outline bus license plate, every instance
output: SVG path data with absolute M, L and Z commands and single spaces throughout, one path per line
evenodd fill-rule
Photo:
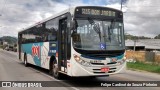
M 101 72 L 108 72 L 109 70 L 109 68 L 107 67 L 103 68 L 101 68 Z

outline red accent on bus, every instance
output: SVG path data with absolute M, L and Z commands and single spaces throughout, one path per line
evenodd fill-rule
M 105 68 L 101 68 L 101 72 L 108 72 L 109 70 L 109 68 L 107 67 L 103 67 Z
M 40 46 L 34 46 L 33 44 L 32 49 L 32 55 L 33 57 L 38 56 L 36 57 L 40 58 Z
M 56 53 L 56 57 L 58 57 L 58 53 Z

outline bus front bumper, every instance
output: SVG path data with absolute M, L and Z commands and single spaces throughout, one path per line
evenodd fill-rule
M 107 66 L 102 65 L 92 66 L 89 67 L 78 64 L 80 63 L 75 62 L 72 66 L 72 76 L 76 77 L 80 77 L 83 76 L 81 77 L 86 76 L 108 76 L 112 74 L 123 73 L 124 73 L 124 72 L 126 68 L 126 62 L 122 63 L 123 64 L 117 65 L 118 64 L 108 66 L 106 65 Z M 109 71 L 107 72 L 101 72 L 101 68 L 105 68 L 103 67 L 108 67 L 109 69 Z

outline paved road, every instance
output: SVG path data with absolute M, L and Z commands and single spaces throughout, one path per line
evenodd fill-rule
M 61 85 L 64 87 L 55 87 L 45 88 L 45 90 L 49 90 L 53 89 L 58 90 L 91 90 L 89 89 L 96 90 L 107 90 L 105 89 L 113 90 L 117 90 L 121 89 L 126 90 L 139 90 L 137 89 L 146 90 L 160 90 L 160 87 L 119 87 L 121 88 L 113 87 L 96 87 L 94 83 L 91 82 L 93 81 L 100 81 L 98 82 L 105 81 L 160 81 L 160 75 L 146 72 L 142 72 L 126 70 L 126 72 L 120 74 L 114 75 L 107 77 L 99 77 L 94 79 L 82 78 L 75 78 L 65 77 L 68 79 L 58 80 L 49 75 L 47 70 L 44 70 L 34 66 L 26 67 L 24 67 L 23 63 L 18 61 L 16 54 L 18 53 L 6 51 L 0 49 L 0 81 L 57 81 L 56 86 Z M 0 90 L 21 90 L 22 88 L 0 88 Z M 44 90 L 44 88 L 30 88 L 29 90 Z M 27 88 L 23 88 L 25 90 L 25 89 L 27 90 L 29 89 Z M 87 86 L 91 86 L 92 87 L 87 87 Z

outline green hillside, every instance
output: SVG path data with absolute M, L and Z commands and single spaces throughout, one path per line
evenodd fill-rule
M 13 44 L 17 43 L 17 38 L 16 37 L 6 36 L 2 36 L 4 37 L 0 37 L 1 40 L 9 43 L 9 44 Z

